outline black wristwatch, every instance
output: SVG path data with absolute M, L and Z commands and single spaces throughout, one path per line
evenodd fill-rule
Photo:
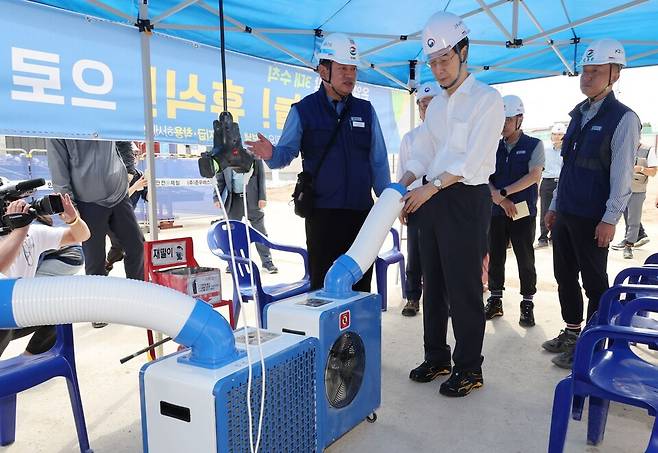
M 503 197 L 507 197 L 507 192 L 505 188 L 501 189 L 500 188 L 500 192 L 499 190 L 501 196 Z

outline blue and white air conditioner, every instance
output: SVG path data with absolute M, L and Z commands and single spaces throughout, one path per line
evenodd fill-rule
M 176 353 L 147 364 L 141 370 L 140 379 L 144 453 L 200 452 L 244 453 L 250 451 L 249 420 L 247 408 L 248 369 L 243 329 L 235 332 L 235 345 L 240 357 L 220 368 L 203 368 L 186 363 L 190 351 Z M 291 451 L 309 453 L 320 450 L 316 428 L 316 382 L 317 340 L 296 335 L 272 333 L 261 329 L 262 347 L 266 370 L 266 396 L 259 452 Z M 258 349 L 255 345 L 255 333 L 252 328 L 249 334 L 253 376 L 251 398 L 252 426 L 256 437 L 260 410 L 262 383 Z
M 359 293 L 347 299 L 335 300 L 320 297 L 317 291 L 266 305 L 266 316 L 268 329 L 274 332 L 291 333 L 313 337 L 319 340 L 317 376 L 317 422 L 321 448 L 324 448 L 375 412 L 381 401 L 381 300 L 378 295 Z
M 337 259 L 326 276 L 323 289 L 270 304 L 265 307 L 265 321 L 270 331 L 314 337 L 319 340 L 317 379 L 317 416 L 320 444 L 323 449 L 367 418 L 373 422 L 376 418 L 375 412 L 381 402 L 381 296 L 372 294 L 352 291 L 353 285 L 373 263 L 390 227 L 399 214 L 403 205 L 402 198 L 407 189 L 397 184 L 393 184 L 384 191 L 366 219 L 357 237 L 348 252 Z

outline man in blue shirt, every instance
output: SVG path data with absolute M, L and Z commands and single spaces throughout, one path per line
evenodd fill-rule
M 391 180 L 386 149 L 381 129 L 374 109 L 370 102 L 353 97 L 352 92 L 356 84 L 359 57 L 356 45 L 346 34 L 334 33 L 325 38 L 316 57 L 319 62 L 317 70 L 322 80 L 319 90 L 293 105 L 288 115 L 279 143 L 275 146 L 260 133 L 257 140 L 245 142 L 253 153 L 273 169 L 285 167 L 301 152 L 303 169 L 313 176 L 313 211 L 305 220 L 311 282 L 311 289 L 322 288 L 326 273 L 336 258 L 347 251 L 356 237 L 373 203 L 372 189 L 378 197 Z M 356 290 L 369 292 L 372 273 L 372 267 L 355 286 Z

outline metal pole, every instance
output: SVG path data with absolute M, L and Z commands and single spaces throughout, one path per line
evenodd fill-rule
M 151 26 L 148 20 L 148 0 L 141 0 L 139 7 L 139 13 L 138 22 L 140 33 L 142 72 L 145 128 L 146 155 L 149 193 L 148 211 L 149 229 L 149 240 L 154 241 L 158 239 L 157 201 L 155 179 L 154 125 L 151 71 L 150 52 L 150 48 Z M 155 331 L 155 341 L 157 342 L 163 339 L 162 333 Z M 163 347 L 159 346 L 156 350 L 156 355 L 163 356 Z
M 227 104 L 227 90 L 226 73 L 225 50 L 225 38 L 224 19 L 224 15 L 223 0 L 219 0 L 219 10 L 220 18 L 219 16 L 220 26 L 220 45 L 221 65 L 222 77 L 223 99 L 223 111 L 226 112 L 228 111 Z

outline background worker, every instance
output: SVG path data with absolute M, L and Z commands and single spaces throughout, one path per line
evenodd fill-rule
M 575 345 L 581 330 L 584 303 L 579 279 L 580 275 L 588 300 L 586 316 L 587 321 L 597 311 L 601 295 L 609 288 L 607 269 L 608 247 L 614 236 L 615 228 L 630 198 L 633 165 L 640 138 L 641 123 L 635 112 L 617 100 L 613 92 L 613 85 L 619 78 L 621 69 L 626 63 L 624 47 L 615 39 L 600 39 L 592 42 L 583 55 L 581 62 L 580 90 L 587 97 L 570 112 L 571 119 L 564 138 L 562 150 L 563 164 L 556 193 L 545 219 L 547 228 L 552 231 L 554 272 L 557 283 L 562 316 L 566 326 L 556 337 L 543 343 L 542 347 L 550 352 L 560 353 L 551 360 L 557 366 L 568 369 L 572 368 Z
M 508 241 L 511 243 L 517 262 L 522 300 L 520 304 L 520 315 L 519 324 L 524 327 L 531 327 L 535 325 L 533 300 L 536 289 L 537 278 L 533 245 L 535 236 L 538 194 L 538 184 L 544 164 L 544 149 L 542 141 L 524 134 L 521 128 L 525 110 L 521 99 L 513 94 L 503 97 L 505 112 L 505 121 L 497 151 L 495 173 L 491 175 L 489 185 L 493 202 L 492 213 L 489 234 L 489 290 L 491 294 L 485 307 L 485 318 L 489 320 L 504 315 L 502 302 L 505 279 L 505 266 Z M 523 216 L 517 211 L 517 207 L 524 206 L 527 214 Z
M 641 222 L 643 204 L 646 198 L 646 194 L 649 177 L 655 176 L 657 171 L 658 161 L 655 151 L 651 148 L 641 144 L 638 148 L 634 164 L 631 188 L 632 193 L 623 215 L 625 226 L 625 238 L 619 243 L 610 247 L 615 250 L 623 250 L 623 257 L 626 259 L 633 259 L 633 248 L 642 241 L 642 245 L 650 241 L 643 229 Z
M 229 220 L 241 220 L 245 217 L 244 206 L 244 197 L 246 197 L 248 211 L 246 216 L 254 229 L 267 236 L 264 219 L 265 215 L 264 209 L 267 202 L 266 192 L 265 171 L 262 161 L 256 160 L 254 164 L 254 169 L 246 186 L 246 192 L 244 184 L 244 174 L 235 172 L 229 167 L 216 174 L 216 181 L 218 190 L 221 195 Z M 261 260 L 263 270 L 268 273 L 274 274 L 279 271 L 273 262 L 270 248 L 263 244 L 256 242 L 256 248 Z M 217 192 L 213 191 L 213 199 L 216 207 L 220 208 Z M 231 273 L 231 266 L 228 266 L 227 271 Z
M 566 131 L 566 126 L 562 123 L 555 123 L 551 130 L 551 140 L 552 146 L 548 149 L 544 149 L 545 158 L 544 169 L 542 173 L 542 178 L 539 191 L 541 208 L 540 215 L 540 234 L 536 248 L 548 247 L 550 239 L 548 229 L 545 224 L 544 218 L 549 208 L 553 198 L 553 194 L 558 183 L 562 162 L 561 151 L 563 138 Z
M 419 310 L 419 303 L 422 292 L 422 269 L 420 261 L 420 252 L 418 240 L 419 230 L 419 219 L 417 213 L 412 213 L 406 216 L 402 215 L 400 221 L 407 225 L 407 240 L 406 285 L 404 289 L 404 294 L 407 301 L 402 310 L 402 316 L 415 316 Z M 432 100 L 440 91 L 436 82 L 428 82 L 421 85 L 416 92 L 416 101 L 421 121 L 424 121 L 427 108 Z M 420 125 L 404 135 L 401 142 L 399 156 L 399 163 L 396 177 L 400 180 L 406 171 L 406 163 L 411 158 L 412 144 Z M 408 187 L 409 191 L 422 185 L 422 180 L 417 180 Z

